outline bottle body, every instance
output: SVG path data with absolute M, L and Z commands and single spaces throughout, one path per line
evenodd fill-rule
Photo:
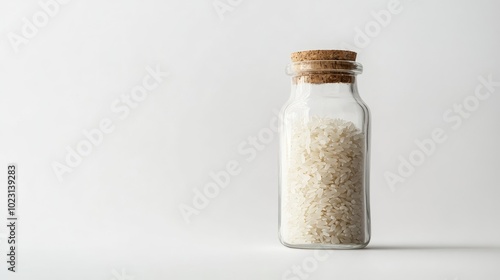
M 334 73 L 338 76 L 345 76 L 341 79 L 333 79 L 329 82 L 314 83 L 314 79 L 299 77 L 292 85 L 292 96 L 281 111 L 279 203 L 279 232 L 280 240 L 285 246 L 297 248 L 328 249 L 364 248 L 370 240 L 369 182 L 369 154 L 370 128 L 368 108 L 360 98 L 357 91 L 355 73 Z

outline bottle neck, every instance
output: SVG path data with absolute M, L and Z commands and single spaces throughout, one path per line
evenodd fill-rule
M 319 97 L 327 97 L 350 98 L 358 98 L 358 93 L 356 81 L 356 77 L 353 75 L 349 77 L 351 82 L 347 83 L 338 82 L 336 83 L 313 83 L 302 81 L 299 79 L 292 83 L 292 99 L 305 99 Z

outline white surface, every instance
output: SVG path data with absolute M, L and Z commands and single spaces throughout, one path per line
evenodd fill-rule
M 289 95 L 289 78 L 283 73 L 292 50 L 338 48 L 353 43 L 357 28 L 364 29 L 373 19 L 372 13 L 386 9 L 389 1 L 231 1 L 235 6 L 220 19 L 211 1 L 70 1 L 16 53 L 9 41 L 8 33 L 22 31 L 23 19 L 41 10 L 38 1 L 0 1 L 0 98 L 0 148 L 3 171 L 9 161 L 19 163 L 19 273 L 7 273 L 4 260 L 6 227 L 1 225 L 0 278 L 5 279 L 129 279 L 121 273 L 140 279 L 298 279 L 284 273 L 294 265 L 299 265 L 315 251 L 291 250 L 280 245 L 277 238 L 277 136 L 252 158 L 238 148 L 271 124 L 274 109 L 279 109 Z M 367 250 L 331 252 L 306 279 L 497 279 L 500 275 L 500 237 L 498 172 L 499 158 L 500 87 L 456 128 L 442 118 L 445 112 L 474 93 L 480 75 L 500 82 L 500 20 L 497 1 L 419 1 L 401 1 L 402 10 L 359 51 L 358 61 L 366 68 L 359 81 L 360 94 L 372 110 L 372 242 Z M 74 148 L 83 138 L 82 130 L 96 128 L 104 117 L 112 119 L 115 129 L 60 183 L 51 167 L 54 161 L 64 162 L 66 145 Z M 178 210 L 180 203 L 191 204 L 194 188 L 202 189 L 211 179 L 209 172 L 223 170 L 232 159 L 239 163 L 242 171 L 187 225 Z M 435 128 L 441 128 L 448 138 L 408 178 L 391 189 L 383 173 L 397 171 L 400 155 L 406 158 L 416 149 L 415 140 L 430 137 Z M 114 101 L 141 83 L 149 67 L 159 66 L 171 75 L 123 120 L 109 108 Z M 6 191 L 0 191 L 0 216 L 5 216 Z

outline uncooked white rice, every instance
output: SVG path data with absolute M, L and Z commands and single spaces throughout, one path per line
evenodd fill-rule
M 283 179 L 282 232 L 284 241 L 291 244 L 360 244 L 364 242 L 364 203 L 363 176 L 365 141 L 363 133 L 352 122 L 339 119 L 313 117 L 303 123 L 295 122 L 291 128 L 288 148 L 285 152 L 286 163 L 283 167 L 285 174 Z

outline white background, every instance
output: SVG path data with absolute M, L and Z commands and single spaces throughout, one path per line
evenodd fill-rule
M 162 1 L 121 1 L 73 0 L 59 8 L 33 36 L 17 46 L 8 39 L 14 34 L 21 36 L 25 17 L 30 21 L 42 9 L 38 1 L 0 1 L 0 141 L 2 180 L 0 195 L 0 274 L 2 279 L 144 280 L 161 279 L 303 279 L 496 279 L 500 278 L 499 157 L 500 85 L 458 124 L 442 118 L 443 114 L 466 99 L 471 104 L 480 76 L 500 82 L 500 4 L 496 1 L 456 1 L 400 0 L 397 12 L 381 26 L 375 19 L 381 10 L 387 10 L 389 1 L 238 1 L 234 0 Z M 247 140 L 268 130 L 277 110 L 286 102 L 290 91 L 289 78 L 283 73 L 291 51 L 341 48 L 351 44 L 365 69 L 358 82 L 360 94 L 371 109 L 373 118 L 371 176 L 372 241 L 366 250 L 330 251 L 327 259 L 311 261 L 315 251 L 284 248 L 277 239 L 277 136 L 252 158 L 238 150 L 238 146 L 251 147 Z M 6 272 L 6 169 L 9 162 L 18 163 L 18 273 Z M 208 174 L 220 171 L 232 160 L 237 161 L 242 171 L 187 224 L 179 210 L 181 204 L 193 206 L 194 189 L 200 190 L 213 179 Z M 104 118 L 111 119 L 115 128 L 69 173 L 63 174 L 61 183 L 53 170 L 54 161 L 65 165 L 66 147 L 74 148 L 86 138 L 81 131 L 95 129 Z M 442 129 L 447 137 L 415 171 L 392 189 L 383 174 L 398 174 L 399 156 L 408 159 L 411 152 L 418 149 L 414 141 L 429 138 L 436 127 Z M 123 95 L 128 95 L 148 75 L 147 66 L 169 72 L 169 76 L 123 119 L 110 106 Z M 301 276 L 286 273 L 290 268 L 304 265 L 310 271 Z M 357 36 L 369 28 L 370 38 L 362 42 Z M 231 8 L 223 12 L 214 8 L 221 3 Z

